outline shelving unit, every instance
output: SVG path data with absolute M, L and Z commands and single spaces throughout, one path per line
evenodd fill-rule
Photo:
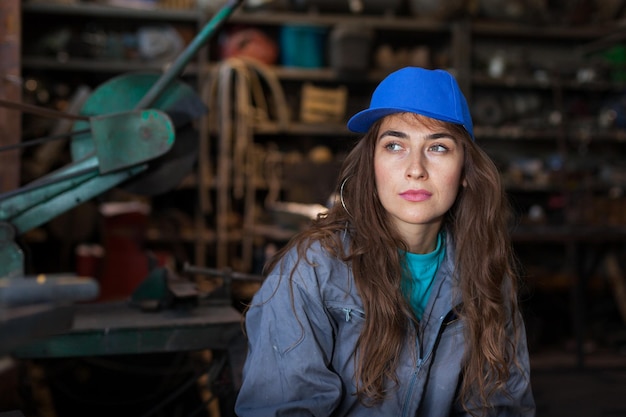
M 582 27 L 528 26 L 476 21 L 470 24 L 471 46 L 471 87 L 469 91 L 478 139 L 501 167 L 508 193 L 518 213 L 518 222 L 513 234 L 516 251 L 523 267 L 524 287 L 531 293 L 544 291 L 550 294 L 565 293 L 569 298 L 567 311 L 561 311 L 554 305 L 547 311 L 532 311 L 527 322 L 539 321 L 538 325 L 529 324 L 529 338 L 573 337 L 578 367 L 582 367 L 585 359 L 584 344 L 589 338 L 600 340 L 587 325 L 590 301 L 595 297 L 589 282 L 603 274 L 604 261 L 620 254 L 626 239 L 626 217 L 617 213 L 626 213 L 624 170 L 626 151 L 624 128 L 618 113 L 610 113 L 607 103 L 622 101 L 625 85 L 620 74 L 621 66 L 596 53 L 593 46 L 611 47 L 610 41 L 621 29 L 618 23 Z M 541 329 L 556 325 L 564 330 L 551 335 Z M 569 317 L 569 322 L 551 320 L 558 313 Z M 526 111 L 515 111 L 514 106 L 526 104 Z M 484 113 L 489 108 L 495 109 L 495 114 Z M 527 111 L 534 105 L 536 111 Z
M 470 93 L 477 127 L 477 136 L 494 149 L 511 146 L 520 158 L 525 155 L 545 160 L 552 153 L 552 160 L 559 159 L 563 167 L 551 181 L 552 186 L 544 187 L 547 193 L 558 191 L 568 194 L 576 191 L 570 180 L 581 157 L 609 165 L 624 157 L 624 131 L 617 121 L 609 118 L 618 116 L 610 112 L 607 105 L 620 99 L 623 93 L 624 83 L 619 75 L 621 69 L 599 56 L 593 57 L 590 52 L 595 52 L 590 46 L 609 39 L 620 28 L 607 26 L 561 28 L 557 27 L 530 27 L 511 24 L 505 25 L 486 22 L 475 22 L 471 25 L 472 45 L 472 80 Z M 516 111 L 511 107 L 524 105 L 537 107 L 537 111 Z M 596 155 L 581 148 L 589 146 L 603 152 Z M 484 114 L 493 120 L 491 124 L 482 123 Z M 532 188 L 535 192 L 542 188 L 537 184 Z M 561 190 L 553 189 L 555 182 Z M 487 113 L 490 108 L 496 110 L 491 114 Z M 579 186 L 589 187 L 588 182 Z M 512 100 L 527 100 L 516 103 Z M 604 48 L 612 46 L 608 42 Z
M 545 197 L 575 188 L 567 177 L 543 185 L 532 181 L 514 182 L 510 180 L 510 159 L 514 154 L 538 157 L 554 154 L 569 162 L 584 144 L 587 148 L 587 160 L 596 150 L 624 158 L 626 135 L 624 128 L 614 127 L 586 131 L 572 125 L 561 100 L 574 96 L 621 95 L 625 82 L 602 78 L 582 82 L 576 79 L 554 78 L 546 72 L 558 70 L 558 60 L 554 60 L 555 67 L 546 68 L 541 78 L 532 72 L 523 74 L 508 70 L 500 77 L 489 76 L 482 61 L 482 49 L 490 44 L 500 45 L 509 52 L 519 44 L 537 51 L 552 46 L 573 52 L 591 47 L 621 30 L 615 25 L 580 27 L 530 27 L 526 25 L 462 19 L 448 22 L 425 18 L 393 16 L 376 16 L 244 9 L 236 12 L 227 25 L 245 25 L 259 28 L 274 36 L 283 25 L 311 25 L 331 29 L 339 25 L 355 25 L 375 32 L 371 53 L 384 44 L 400 48 L 418 44 L 428 47 L 432 56 L 441 53 L 446 55 L 442 62 L 454 72 L 476 111 L 481 97 L 486 93 L 505 98 L 520 94 L 535 94 L 552 106 L 552 112 L 561 117 L 560 122 L 541 126 L 526 126 L 513 120 L 491 125 L 477 122 L 475 128 L 478 139 L 501 165 L 511 193 L 524 200 L 522 210 L 524 215 L 533 198 L 541 194 Z M 339 152 L 347 147 L 355 136 L 348 132 L 343 123 L 311 124 L 298 121 L 298 98 L 300 85 L 307 82 L 325 86 L 347 85 L 350 92 L 346 115 L 365 106 L 374 85 L 393 68 L 378 67 L 372 55 L 370 69 L 357 77 L 343 74 L 328 66 L 313 69 L 292 67 L 273 66 L 269 69 L 280 81 L 289 100 L 291 117 L 286 127 L 270 121 L 252 125 L 256 144 L 263 147 L 277 146 L 279 151 L 292 151 L 299 146 L 304 153 L 316 144 L 330 146 Z M 37 17 L 54 16 L 56 21 L 94 19 L 111 22 L 132 21 L 133 26 L 143 22 L 166 22 L 198 27 L 208 17 L 198 10 L 138 10 L 83 3 L 58 5 L 41 2 L 23 2 L 22 9 L 25 21 Z M 54 58 L 26 54 L 22 60 L 24 72 L 36 71 L 70 74 L 99 74 L 100 80 L 118 73 L 142 70 L 159 71 L 165 63 L 156 62 L 96 60 L 71 58 L 61 62 Z M 206 251 L 212 252 L 217 239 L 214 228 L 215 217 L 206 213 L 196 216 L 179 237 L 184 244 L 195 246 L 193 258 L 205 265 L 212 262 Z M 197 83 L 200 92 L 220 61 L 214 40 L 198 63 L 188 67 L 184 77 Z M 200 181 L 196 174 L 187 179 L 176 192 L 192 192 L 195 188 L 214 204 L 218 204 L 215 193 L 216 185 L 221 179 L 215 169 L 215 161 L 211 161 L 211 179 Z M 256 224 L 251 232 L 235 226 L 228 230 L 228 242 L 234 245 L 249 232 L 259 235 L 259 243 L 266 237 L 285 239 L 291 234 L 265 224 Z M 213 127 L 205 127 L 201 137 L 214 156 L 217 144 Z M 262 179 L 257 179 L 258 201 L 267 191 Z M 152 230 L 149 235 L 151 240 L 163 243 L 164 235 Z M 612 187 L 610 183 L 595 187 L 599 191 Z M 235 262 L 236 266 L 246 270 L 252 266 Z M 616 187 L 624 188 L 624 183 L 615 183 Z
M 165 24 L 180 24 L 198 27 L 206 17 L 194 10 L 164 9 L 139 9 L 111 6 L 95 3 L 79 3 L 61 4 L 35 1 L 35 2 L 22 1 L 22 13 L 25 19 L 43 19 L 44 25 L 34 32 L 42 31 L 62 25 L 66 19 L 74 19 L 76 23 L 84 24 L 90 21 L 101 21 L 114 27 L 126 24 L 133 26 L 147 22 Z M 49 70 L 106 73 L 118 73 L 142 70 L 155 71 L 161 71 L 163 63 L 135 60 L 118 60 L 69 57 L 63 60 L 50 56 L 32 55 L 27 52 L 22 58 L 22 65 L 25 70 Z M 198 70 L 191 65 L 187 69 L 190 73 L 194 73 Z M 50 21 L 49 16 L 55 17 Z

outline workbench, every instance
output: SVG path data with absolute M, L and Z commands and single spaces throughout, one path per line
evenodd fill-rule
M 15 351 L 15 356 L 23 358 L 50 358 L 150 353 L 202 350 L 203 349 L 227 350 L 231 341 L 241 333 L 242 325 L 242 315 L 230 305 L 206 305 L 177 309 L 165 309 L 158 311 L 143 311 L 124 301 L 108 302 L 76 305 L 72 327 L 69 331 L 25 344 Z
M 12 353 L 15 357 L 41 366 L 54 377 L 55 393 L 61 392 L 61 398 L 54 397 L 60 411 L 71 409 L 70 415 L 79 415 L 84 411 L 95 416 L 102 416 L 120 409 L 140 415 L 152 415 L 158 411 L 166 413 L 177 407 L 208 407 L 214 395 L 220 400 L 210 407 L 221 407 L 220 416 L 232 416 L 233 398 L 241 383 L 241 370 L 245 356 L 245 345 L 242 329 L 242 315 L 225 300 L 203 304 L 201 299 L 199 305 L 164 308 L 154 311 L 144 311 L 127 301 L 98 302 L 74 305 L 73 321 L 69 330 L 31 340 L 23 344 Z M 201 403 L 189 402 L 189 392 L 196 392 L 196 384 L 202 397 Z M 90 376 L 76 386 L 75 372 Z M 154 402 L 139 401 L 135 398 L 146 398 L 148 394 L 154 396 Z M 192 367 L 184 374 L 182 363 L 188 363 Z M 99 402 L 106 404 L 94 411 L 93 405 Z M 64 391 L 58 391 L 58 385 L 63 387 Z M 81 412 L 74 414 L 76 406 Z

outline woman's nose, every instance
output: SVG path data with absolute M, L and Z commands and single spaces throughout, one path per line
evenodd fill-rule
M 409 156 L 409 160 L 406 174 L 408 178 L 414 179 L 427 178 L 427 171 L 424 156 L 419 153 Z

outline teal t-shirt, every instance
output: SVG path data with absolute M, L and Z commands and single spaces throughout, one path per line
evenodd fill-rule
M 406 252 L 405 257 L 411 276 L 403 276 L 401 284 L 402 292 L 409 302 L 417 318 L 421 319 L 431 292 L 433 282 L 438 269 L 445 256 L 445 250 L 444 235 L 441 231 L 438 236 L 437 241 L 437 245 L 434 251 L 426 254 L 418 254 Z

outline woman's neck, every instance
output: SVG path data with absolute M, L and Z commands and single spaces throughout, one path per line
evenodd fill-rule
M 409 253 L 424 254 L 429 253 L 435 250 L 437 245 L 437 237 L 441 227 L 441 224 L 435 225 L 423 225 L 414 233 L 409 236 L 405 236 L 405 240 L 409 247 Z

